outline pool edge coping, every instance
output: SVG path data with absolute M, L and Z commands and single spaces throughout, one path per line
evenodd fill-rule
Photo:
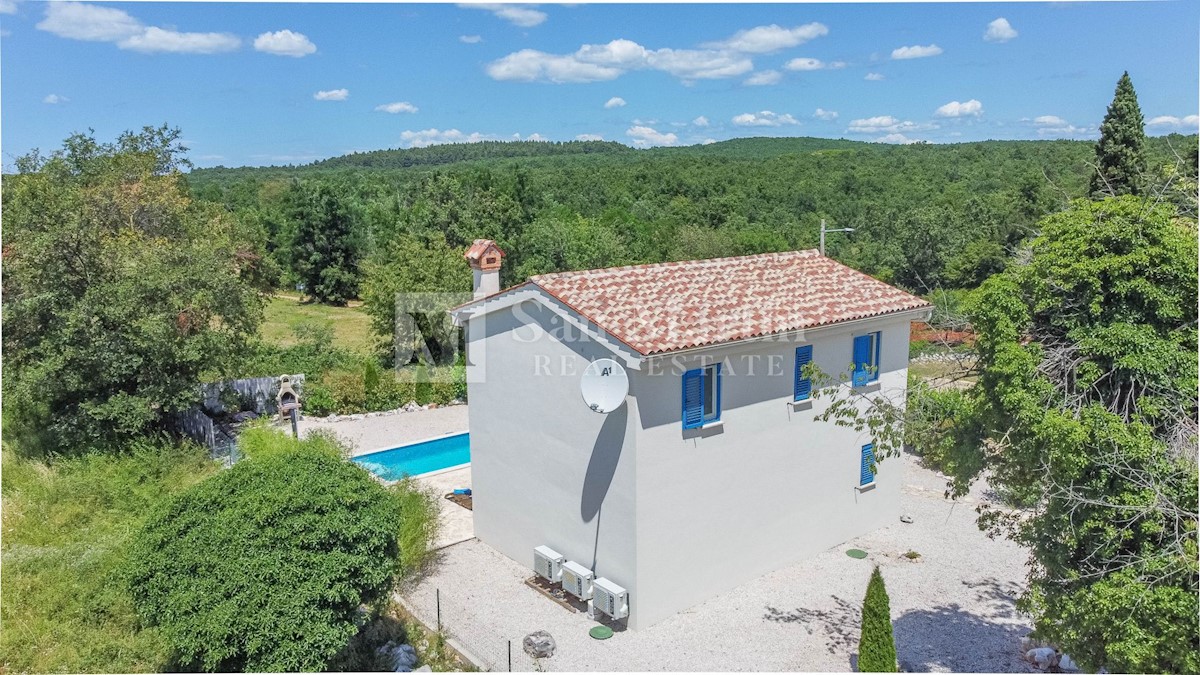
M 454 432 L 448 432 L 438 435 L 405 443 L 395 446 L 387 446 L 353 454 L 350 458 L 355 460 L 370 455 L 388 451 L 400 449 L 414 445 L 440 440 L 453 436 L 469 434 L 471 430 L 467 429 L 462 431 Z

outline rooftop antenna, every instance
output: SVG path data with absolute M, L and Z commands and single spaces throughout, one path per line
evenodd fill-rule
M 825 236 L 827 232 L 852 232 L 856 230 L 853 228 L 827 229 L 825 218 L 821 219 L 820 240 L 820 253 L 823 257 L 826 251 L 825 242 Z

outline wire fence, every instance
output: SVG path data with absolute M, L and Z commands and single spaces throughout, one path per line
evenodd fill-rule
M 445 635 L 455 641 L 466 652 L 464 656 L 473 661 L 484 670 L 495 672 L 538 672 L 553 670 L 553 659 L 535 659 L 524 651 L 523 638 L 533 630 L 507 632 L 497 627 L 497 616 L 500 612 L 490 603 L 482 599 L 477 603 L 468 602 L 447 589 L 434 589 L 433 593 L 419 599 L 406 601 L 411 611 L 430 628 L 442 630 Z

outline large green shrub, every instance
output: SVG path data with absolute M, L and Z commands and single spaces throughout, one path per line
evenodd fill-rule
M 889 600 L 881 573 L 877 566 L 871 575 L 864 601 L 862 613 L 862 627 L 859 647 L 858 666 L 859 672 L 897 672 L 896 655 L 890 613 Z
M 290 440 L 278 433 L 275 442 L 262 437 L 247 459 L 156 509 L 135 539 L 128 573 L 135 608 L 147 624 L 156 625 L 176 652 L 180 666 L 216 671 L 310 671 L 322 669 L 359 629 L 359 607 L 386 597 L 399 566 L 397 534 L 404 516 L 401 501 L 360 467 L 333 455 L 323 443 Z

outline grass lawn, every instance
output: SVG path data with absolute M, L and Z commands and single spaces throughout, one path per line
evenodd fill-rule
M 284 347 L 297 344 L 294 329 L 303 323 L 313 323 L 332 328 L 335 346 L 366 355 L 372 354 L 372 337 L 369 327 L 370 319 L 360 306 L 335 307 L 314 303 L 302 303 L 297 295 L 278 294 L 270 299 L 265 311 L 265 318 L 259 332 L 265 340 Z
M 169 665 L 169 647 L 157 629 L 141 629 L 124 585 L 123 572 L 128 542 L 153 504 L 216 472 L 217 467 L 201 450 L 142 442 L 122 455 L 92 455 L 50 463 L 17 457 L 6 444 L 3 451 L 3 585 L 0 591 L 0 672 L 160 672 Z
M 965 387 L 975 382 L 975 376 L 964 376 L 964 369 L 962 365 L 954 361 L 922 361 L 909 364 L 909 371 L 912 376 L 928 381 L 935 387 L 948 386 Z

